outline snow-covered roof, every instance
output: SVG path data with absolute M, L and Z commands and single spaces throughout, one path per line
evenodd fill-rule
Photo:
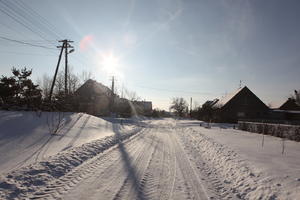
M 234 97 L 242 90 L 245 88 L 248 88 L 245 86 L 242 88 L 240 88 L 233 92 L 226 95 L 218 100 L 213 106 L 213 107 L 218 108 L 223 107 L 225 105 Z
M 212 107 L 220 100 L 216 98 L 217 99 L 211 100 L 207 100 L 203 105 L 207 106 Z

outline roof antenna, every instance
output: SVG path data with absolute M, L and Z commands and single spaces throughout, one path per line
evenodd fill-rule
M 242 88 L 242 80 L 240 80 L 239 87 L 239 89 Z

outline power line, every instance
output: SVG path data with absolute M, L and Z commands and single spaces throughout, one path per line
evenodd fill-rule
M 56 58 L 56 55 L 42 54 L 28 53 L 20 52 L 8 51 L 4 51 L 0 50 L 0 53 L 8 54 L 21 55 L 37 56 L 47 56 L 51 57 L 49 56 L 54 57 L 55 56 Z
M 0 36 L 0 38 L 5 40 L 17 43 L 31 46 L 36 47 L 37 47 L 48 49 L 55 50 L 57 49 L 45 46 L 34 44 L 26 42 L 13 39 L 8 38 L 3 36 Z
M 43 38 L 45 37 L 35 31 L 31 28 L 25 24 L 21 21 L 11 14 L 0 8 L 0 12 L 1 11 L 8 16 L 18 23 L 25 27 L 25 28 L 29 30 L 40 37 L 47 41 L 47 39 Z M 0 2 L 2 2 L 1 0 Z
M 48 23 L 48 26 L 52 28 L 56 34 L 58 34 L 59 38 L 66 38 L 66 35 L 62 34 L 61 33 L 57 28 L 44 17 L 41 15 L 36 11 L 32 8 L 26 5 L 24 1 L 20 1 L 20 3 L 21 3 L 30 10 L 32 10 L 32 12 L 36 14 L 39 18 L 39 19 L 43 20 L 47 25 Z M 57 33 L 58 31 L 59 33 Z
M 193 91 L 179 90 L 173 90 L 161 88 L 156 88 L 150 87 L 140 86 L 136 85 L 136 87 L 148 89 L 160 91 L 169 92 L 179 93 L 192 94 L 207 95 L 215 95 L 217 94 L 206 92 L 197 92 Z
M 25 12 L 21 11 L 21 13 L 16 10 L 15 7 L 17 6 L 12 6 L 6 2 L 2 0 L 0 0 L 0 4 L 1 3 L 7 8 L 5 9 L 0 8 L 1 13 L 2 12 L 9 17 L 33 33 L 37 35 L 52 45 L 55 46 L 55 44 L 50 42 L 45 37 L 43 33 L 43 31 L 41 31 L 41 28 L 37 26 L 38 25 L 31 22 L 36 21 L 34 18 L 28 19 L 28 16 L 26 16 L 26 10 Z M 33 25 L 34 27 L 31 26 Z M 45 34 L 45 31 L 44 32 Z
M 42 29 L 46 30 L 47 32 L 51 34 L 57 38 L 64 38 L 59 34 L 57 33 L 57 29 L 46 19 L 37 12 L 32 8 L 27 5 L 26 4 L 25 2 L 21 1 L 11 1 L 12 4 L 16 7 L 22 12 L 26 13 L 28 17 L 29 17 L 31 22 L 35 21 L 36 22 L 41 26 L 38 26 Z
M 8 29 L 12 31 L 18 35 L 23 38 L 28 38 L 27 36 L 23 34 L 18 30 L 16 28 L 4 23 L 0 21 L 0 24 L 7 28 Z M 25 42 L 30 42 L 41 43 L 45 43 L 45 40 L 22 40 Z M 53 42 L 55 41 L 57 40 L 53 40 Z M 50 41 L 49 39 L 48 41 Z

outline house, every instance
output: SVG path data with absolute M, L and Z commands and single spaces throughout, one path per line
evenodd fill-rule
M 221 122 L 230 122 L 234 123 L 241 119 L 262 119 L 268 116 L 269 109 L 249 88 L 245 86 L 245 87 L 239 89 L 234 92 L 229 94 L 218 100 L 212 101 L 212 108 L 214 109 L 213 120 Z
M 220 100 L 216 98 L 217 99 L 211 100 L 209 100 L 204 103 L 202 107 L 204 106 L 211 107 L 212 107 Z
M 77 107 L 79 112 L 85 112 L 92 115 L 101 116 L 106 116 L 110 114 L 110 113 L 114 113 L 120 116 L 127 117 L 133 116 L 131 114 L 138 115 L 150 115 L 152 111 L 152 101 L 131 101 L 125 98 L 121 98 L 117 95 L 112 95 L 112 91 L 106 86 L 94 80 L 90 79 L 84 83 L 81 87 L 76 90 L 75 94 Z
M 111 90 L 107 87 L 102 84 L 95 81 L 96 80 L 88 79 L 82 86 L 77 89 L 75 93 L 77 101 L 78 107 L 77 105 L 79 113 L 80 112 L 85 112 L 92 115 L 108 115 L 110 111 Z
M 272 119 L 277 120 L 286 121 L 283 123 L 290 123 L 294 121 L 300 121 L 300 110 L 299 99 L 291 98 L 287 98 L 289 99 L 281 105 L 278 109 L 273 109 L 271 113 L 271 115 Z M 298 94 L 296 90 L 295 93 L 296 98 L 298 97 Z
M 296 101 L 295 99 L 291 98 L 290 98 L 278 108 L 280 109 L 278 110 L 285 110 L 296 111 L 300 111 L 300 106 Z

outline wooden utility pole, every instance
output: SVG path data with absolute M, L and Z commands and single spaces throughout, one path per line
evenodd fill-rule
M 112 95 L 114 95 L 114 76 L 112 76 L 112 84 L 111 88 L 112 92 Z
M 122 84 L 122 87 L 121 98 L 124 98 L 123 92 L 124 88 L 124 84 Z
M 114 93 L 115 85 L 115 79 L 113 75 L 112 77 L 111 92 L 111 112 L 113 112 L 114 108 L 114 103 L 115 91 Z
M 61 51 L 60 52 L 58 61 L 55 72 L 52 83 L 49 96 L 49 101 L 51 101 L 51 99 L 55 83 L 57 74 L 58 72 L 59 66 L 61 59 L 62 54 L 64 47 L 64 43 L 61 47 Z
M 192 117 L 192 96 L 190 99 L 190 117 Z
M 68 87 L 67 89 L 68 81 L 68 46 L 66 41 L 64 41 L 65 45 L 65 95 L 69 94 L 68 93 Z
M 68 93 L 68 87 L 67 89 L 68 80 L 68 54 L 73 52 L 74 51 L 74 47 L 69 44 L 70 43 L 74 42 L 66 39 L 64 40 L 63 40 L 58 41 L 62 43 L 62 45 L 61 46 L 57 46 L 57 48 L 61 48 L 58 61 L 55 72 L 52 83 L 49 97 L 49 101 L 51 101 L 52 96 L 55 83 L 60 63 L 63 50 L 65 50 L 65 95 L 69 94 Z M 69 51 L 68 52 L 68 48 L 73 48 Z
M 74 42 L 73 41 L 67 40 L 62 40 L 58 42 L 63 42 L 65 50 L 65 95 L 68 95 L 68 54 L 73 52 L 74 51 L 74 47 L 69 44 L 70 43 Z M 72 48 L 69 53 L 68 48 Z

